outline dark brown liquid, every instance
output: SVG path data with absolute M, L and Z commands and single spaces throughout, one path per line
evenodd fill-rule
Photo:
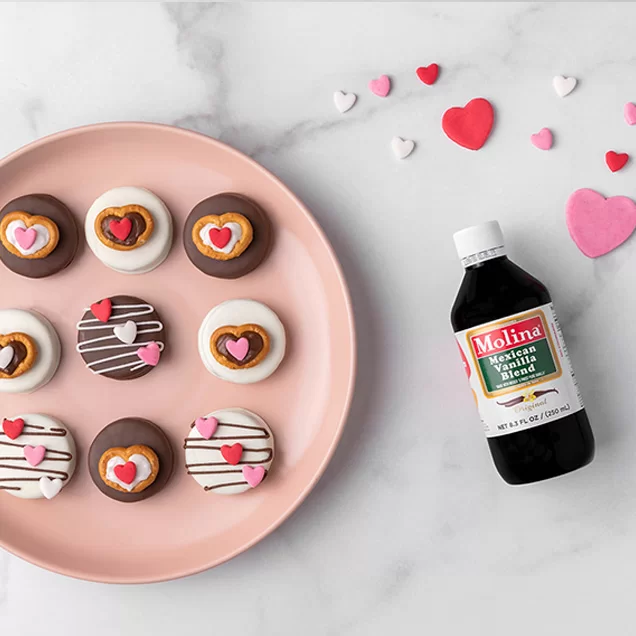
M 585 409 L 540 426 L 501 436 L 488 438 L 488 442 L 495 465 L 503 479 L 510 484 L 525 484 L 558 476 L 577 469 L 593 461 L 595 445 L 593 435 Z M 544 285 L 503 256 L 467 268 L 451 313 L 451 320 L 454 331 L 459 332 L 495 320 L 532 309 L 551 302 L 550 294 Z

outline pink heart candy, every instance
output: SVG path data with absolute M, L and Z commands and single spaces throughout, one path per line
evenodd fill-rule
M 25 445 L 23 449 L 24 456 L 29 464 L 32 466 L 36 466 L 42 462 L 44 458 L 46 452 L 46 448 L 41 445 L 34 447 L 29 445 Z
M 390 91 L 391 85 L 390 78 L 386 75 L 381 75 L 379 78 L 371 80 L 369 83 L 369 88 L 372 93 L 380 97 L 386 97 Z
M 242 337 L 235 341 L 228 340 L 225 345 L 229 353 L 237 360 L 241 361 L 247 356 L 249 349 L 249 342 L 246 337 Z
M 606 198 L 594 190 L 588 189 L 579 189 L 570 196 L 566 204 L 566 222 L 570 235 L 580 250 L 588 257 L 595 258 L 603 255 L 613 250 L 627 240 L 636 228 L 636 204 L 630 198 L 623 196 L 617 196 Z
M 195 420 L 195 427 L 202 437 L 208 440 L 213 436 L 216 431 L 218 426 L 218 422 L 217 418 L 213 417 L 200 417 Z
M 636 124 L 636 105 L 630 102 L 627 102 L 624 107 L 624 118 L 628 125 L 632 125 Z
M 552 147 L 553 141 L 553 137 L 551 131 L 547 128 L 542 128 L 538 133 L 532 134 L 530 138 L 532 145 L 541 150 L 548 150 Z
M 35 242 L 37 237 L 37 233 L 35 229 L 31 227 L 27 229 L 20 227 L 16 227 L 14 233 L 15 238 L 18 244 L 23 250 L 27 250 L 31 248 Z
M 153 342 L 136 350 L 137 355 L 142 361 L 151 366 L 155 366 L 158 364 L 160 357 L 160 350 L 158 344 Z
M 265 469 L 261 466 L 252 467 L 247 465 L 242 468 L 243 476 L 250 487 L 254 488 L 260 484 L 263 480 L 265 475 Z

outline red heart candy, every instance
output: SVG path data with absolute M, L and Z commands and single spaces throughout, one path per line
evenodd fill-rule
M 22 432 L 24 428 L 25 424 L 24 420 L 21 418 L 16 418 L 15 420 L 3 419 L 2 426 L 3 431 L 10 439 L 14 440 L 19 437 Z
M 227 445 L 222 445 L 220 450 L 223 457 L 229 464 L 233 465 L 237 465 L 241 458 L 243 452 L 243 448 L 240 443 L 236 443 L 231 446 Z
M 442 128 L 446 135 L 453 141 L 463 147 L 473 150 L 478 150 L 484 145 L 490 134 L 494 121 L 494 110 L 489 101 L 483 98 L 477 98 L 468 102 L 464 108 L 458 107 L 451 108 L 444 113 L 442 120 Z
M 110 299 L 106 298 L 99 302 L 91 304 L 90 309 L 93 314 L 99 321 L 104 322 L 108 322 L 112 312 L 112 304 Z
M 624 167 L 629 159 L 629 155 L 626 153 L 617 153 L 614 151 L 608 151 L 605 156 L 605 160 L 607 165 L 612 172 L 618 171 Z
M 132 222 L 127 216 L 118 220 L 116 219 L 111 219 L 109 223 L 109 227 L 110 231 L 115 237 L 121 241 L 126 240 L 130 234 L 132 230 Z
M 209 232 L 210 239 L 213 245 L 221 249 L 225 247 L 229 242 L 231 238 L 231 232 L 230 228 L 224 227 L 220 229 L 218 228 L 211 228 Z
M 114 472 L 117 478 L 122 482 L 126 484 L 131 484 L 134 480 L 136 476 L 137 468 L 136 464 L 132 461 L 128 461 L 124 464 L 119 464 L 114 467 Z
M 416 73 L 419 79 L 424 83 L 428 85 L 431 85 L 435 83 L 437 79 L 439 71 L 439 67 L 435 62 L 427 66 L 417 68 Z

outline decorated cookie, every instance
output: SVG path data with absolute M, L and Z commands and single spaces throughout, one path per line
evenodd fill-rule
M 26 414 L 16 416 L 0 418 L 0 490 L 20 498 L 31 499 L 47 498 L 52 499 L 66 486 L 73 475 L 76 464 L 76 449 L 72 435 L 61 422 L 54 418 L 43 414 Z
M 78 333 L 78 342 L 76 348 L 92 373 L 116 380 L 131 380 L 147 374 L 160 363 L 161 353 L 165 347 L 164 327 L 154 307 L 137 297 L 121 295 L 104 299 L 86 308 L 83 317 L 77 325 Z
M 103 194 L 91 205 L 85 220 L 85 232 L 88 245 L 97 257 L 107 266 L 119 272 L 129 274 L 138 274 L 148 272 L 159 266 L 168 255 L 172 241 L 172 218 L 167 207 L 155 194 L 143 188 L 126 186 L 115 188 Z
M 240 384 L 246 384 L 258 382 L 270 376 L 279 366 L 285 354 L 286 341 L 285 330 L 278 316 L 268 307 L 254 300 L 238 299 L 224 302 L 210 311 L 199 328 L 198 341 L 199 352 L 203 362 L 209 372 L 221 379 Z
M 88 461 L 91 478 L 99 490 L 110 498 L 123 502 L 134 502 L 143 500 L 157 493 L 164 488 L 172 473 L 174 460 L 172 447 L 164 432 L 155 424 L 147 420 L 134 417 L 127 417 L 113 422 L 104 428 L 94 439 L 89 450 Z
M 31 393 L 49 382 L 55 373 L 59 364 L 61 347 L 58 336 L 54 328 L 48 320 L 36 312 L 16 309 L 0 309 L 0 393 Z
M 184 442 L 186 470 L 205 490 L 220 494 L 239 494 L 259 486 L 268 475 L 274 458 L 274 440 L 272 432 L 263 419 L 254 413 L 242 408 L 229 408 L 212 412 L 195 420 L 191 425 L 191 429 Z
M 41 278 L 53 275 L 68 266 L 74 258 L 78 248 L 79 234 L 73 215 L 63 203 L 54 197 L 46 194 L 34 194 L 22 196 L 9 202 L 0 212 L 0 258 L 7 268 L 20 275 L 31 278 Z
M 261 208 L 249 199 L 241 195 L 228 193 L 212 196 L 202 201 L 194 207 L 186 221 L 184 231 L 184 244 L 186 253 L 193 264 L 204 273 L 213 277 L 232 279 L 240 277 L 252 271 L 264 260 L 269 250 L 272 238 L 271 226 L 268 218 Z

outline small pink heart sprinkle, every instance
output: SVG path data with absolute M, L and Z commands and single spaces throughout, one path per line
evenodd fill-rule
M 624 107 L 624 117 L 627 124 L 631 126 L 636 124 L 636 105 L 630 102 L 627 102 Z
M 213 417 L 200 417 L 195 420 L 195 427 L 202 437 L 208 440 L 213 436 L 216 431 L 218 426 L 218 422 L 217 418 Z
M 138 349 L 136 353 L 139 358 L 148 365 L 152 366 L 156 366 L 158 364 L 160 357 L 160 350 L 158 345 L 155 341 L 151 343 Z
M 44 458 L 46 452 L 46 448 L 41 445 L 34 447 L 27 444 L 23 449 L 24 456 L 29 464 L 32 466 L 36 466 L 42 462 Z
M 371 80 L 369 83 L 369 88 L 372 93 L 380 97 L 386 97 L 391 89 L 391 85 L 390 78 L 386 75 L 381 75 L 379 78 Z
M 225 345 L 229 353 L 237 360 L 241 361 L 247 356 L 249 349 L 249 342 L 246 337 L 242 337 L 235 341 L 228 340 Z
M 531 135 L 530 140 L 533 146 L 541 150 L 548 150 L 552 147 L 553 143 L 553 136 L 551 132 L 548 128 L 543 128 L 538 132 Z
M 22 249 L 27 250 L 31 248 L 35 242 L 37 237 L 37 233 L 34 228 L 30 228 L 26 229 L 21 227 L 16 227 L 14 233 L 15 238 L 18 244 Z
M 250 487 L 254 488 L 260 484 L 263 480 L 265 475 L 265 470 L 263 466 L 259 466 L 253 467 L 247 465 L 242 468 L 243 476 Z

